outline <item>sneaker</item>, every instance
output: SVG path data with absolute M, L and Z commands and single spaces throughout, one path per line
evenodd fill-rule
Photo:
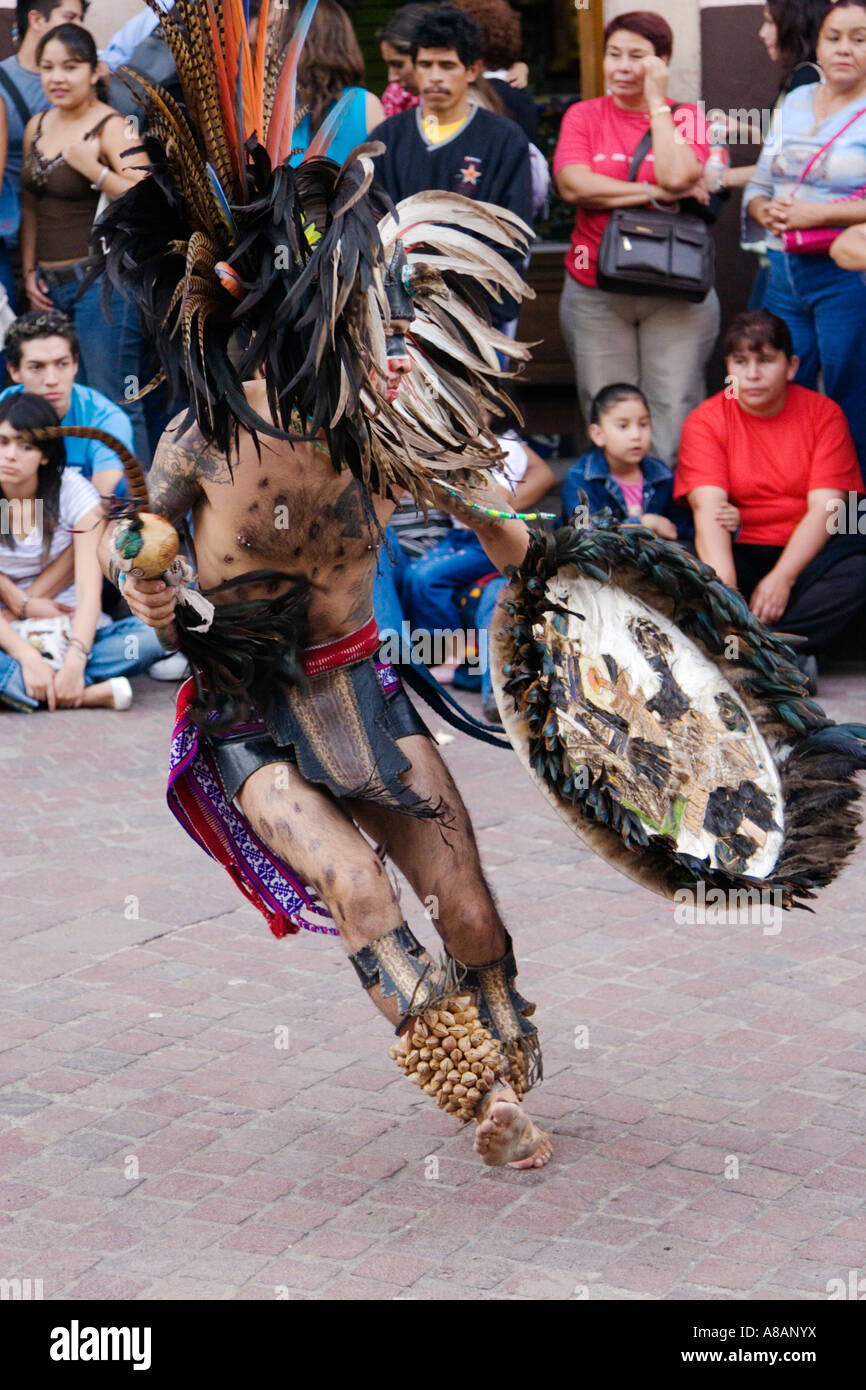
M 185 680 L 191 674 L 189 664 L 183 654 L 177 652 L 168 654 L 164 657 L 159 659 L 148 668 L 147 674 L 155 680 L 166 681 Z
M 117 710 L 125 710 L 131 707 L 133 700 L 133 692 L 129 680 L 124 677 L 111 678 L 110 683 L 113 699 L 113 707 Z

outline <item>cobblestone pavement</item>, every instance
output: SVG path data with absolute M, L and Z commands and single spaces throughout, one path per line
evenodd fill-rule
M 305 935 L 277 942 L 220 869 L 187 840 L 164 807 L 163 782 L 173 691 L 138 679 L 134 711 L 1 716 L 3 982 L 0 1015 L 0 1276 L 42 1278 L 45 1298 L 151 1299 L 738 1298 L 826 1298 L 828 1281 L 864 1267 L 866 1150 L 864 1109 L 866 965 L 863 852 L 816 908 L 787 917 L 778 936 L 757 925 L 678 927 L 670 905 L 645 893 L 581 849 L 508 754 L 456 737 L 444 751 L 475 817 L 485 864 L 518 944 L 523 994 L 538 1001 L 547 1072 L 532 1109 L 555 1137 L 555 1160 L 543 1173 L 485 1169 L 473 1159 L 470 1136 L 400 1077 L 386 1055 L 388 1035 L 334 941 Z M 837 719 L 862 714 L 862 675 L 826 678 L 821 697 Z M 427 941 L 433 929 L 414 908 L 409 918 Z

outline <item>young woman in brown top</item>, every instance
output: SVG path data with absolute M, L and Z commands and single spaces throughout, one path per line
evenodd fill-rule
M 81 344 L 79 383 L 101 392 L 127 409 L 134 423 L 136 451 L 147 458 L 147 445 L 142 404 L 128 401 L 131 377 L 140 378 L 140 331 L 135 310 L 114 291 L 111 302 L 111 324 L 106 321 L 101 308 L 101 280 L 76 299 L 88 254 L 91 230 L 102 194 L 111 199 L 121 196 L 147 169 L 146 157 L 127 153 L 140 142 L 126 119 L 100 99 L 96 46 L 90 33 L 79 25 L 61 24 L 43 36 L 36 51 L 43 88 L 53 107 L 33 117 L 26 126 L 23 144 L 20 245 L 27 293 L 33 310 L 59 309 L 73 318 Z

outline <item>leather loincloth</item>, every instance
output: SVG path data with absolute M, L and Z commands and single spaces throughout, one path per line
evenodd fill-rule
M 404 786 L 399 777 L 412 765 L 397 746 L 397 740 L 416 734 L 430 735 L 389 663 L 367 659 L 308 678 L 306 688 L 276 686 L 263 718 L 241 728 L 208 736 L 227 797 L 233 801 L 246 779 L 261 767 L 286 761 L 296 764 L 306 781 L 324 786 L 336 797 L 366 800 L 415 814 L 433 814 L 424 802 Z

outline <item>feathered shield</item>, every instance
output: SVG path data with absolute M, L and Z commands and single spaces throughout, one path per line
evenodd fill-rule
M 666 896 L 710 884 L 735 903 L 756 901 L 754 892 L 772 894 L 772 904 L 787 908 L 802 904 L 833 879 L 857 842 L 856 772 L 866 767 L 866 726 L 836 726 L 805 693 L 806 684 L 783 643 L 763 628 L 737 593 L 723 585 L 707 566 L 643 528 L 599 519 L 588 529 L 563 528 L 551 537 L 537 537 L 499 600 L 492 644 L 493 680 L 504 725 L 526 769 L 557 810 L 591 848 L 645 886 Z

